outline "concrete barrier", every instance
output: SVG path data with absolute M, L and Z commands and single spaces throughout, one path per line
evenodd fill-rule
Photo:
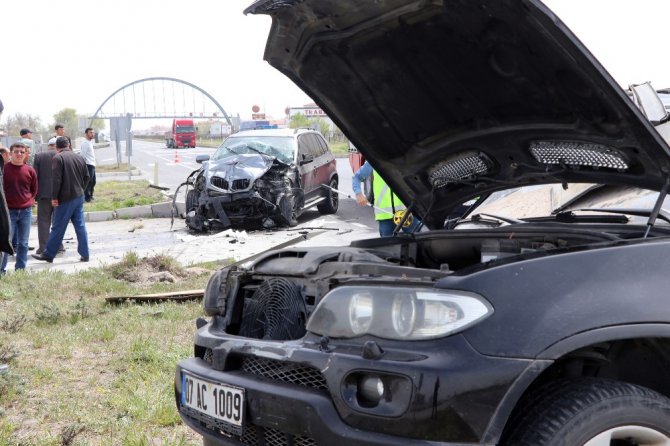
M 89 222 L 95 222 L 106 221 L 114 219 L 115 215 L 114 211 L 98 211 L 94 212 L 85 212 L 85 220 Z
M 168 218 L 172 217 L 172 201 L 157 203 L 150 205 L 138 206 L 134 207 L 117 209 L 116 211 L 106 211 L 86 212 L 85 217 L 86 221 L 93 222 L 107 221 L 119 218 Z M 177 211 L 175 218 L 185 213 L 185 204 L 180 202 L 176 203 Z
M 135 218 L 152 217 L 152 205 L 145 205 L 143 206 L 139 206 L 127 208 L 117 209 L 115 212 L 117 218 Z

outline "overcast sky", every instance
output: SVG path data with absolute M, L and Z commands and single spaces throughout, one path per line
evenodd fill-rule
M 282 75 L 261 59 L 271 20 L 266 16 L 243 16 L 242 11 L 252 0 L 196 0 L 188 2 L 171 0 L 3 0 L 1 5 L 0 94 L 8 114 L 19 112 L 40 115 L 45 125 L 52 122 L 52 115 L 62 108 L 71 107 L 82 113 L 91 114 L 115 90 L 135 80 L 158 76 L 178 78 L 199 86 L 217 99 L 227 113 L 249 119 L 252 105 L 258 104 L 267 114 L 281 117 L 286 106 L 299 106 L 311 100 Z M 670 87 L 670 59 L 667 41 L 670 34 L 670 0 L 545 0 L 546 4 L 574 31 L 621 85 L 651 81 L 656 88 Z

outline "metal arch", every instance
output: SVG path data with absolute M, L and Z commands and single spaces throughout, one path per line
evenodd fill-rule
M 165 77 L 151 77 L 134 81 L 121 87 L 115 91 L 104 100 L 90 119 L 92 120 L 96 119 L 98 114 L 109 100 L 113 98 L 116 94 L 133 85 L 145 82 L 159 80 L 177 82 L 191 87 L 199 91 L 212 101 L 222 113 L 228 124 L 232 126 L 232 123 L 229 116 L 215 98 L 199 87 L 189 82 L 175 78 Z

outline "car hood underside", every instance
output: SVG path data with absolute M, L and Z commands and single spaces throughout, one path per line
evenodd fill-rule
M 670 170 L 669 147 L 606 71 L 556 16 L 537 0 L 387 0 L 372 1 L 314 0 L 259 0 L 244 12 L 271 14 L 273 22 L 265 54 L 266 60 L 296 83 L 319 104 L 395 190 L 431 228 L 441 227 L 449 211 L 469 198 L 523 185 L 564 182 L 629 185 L 658 191 L 666 181 Z

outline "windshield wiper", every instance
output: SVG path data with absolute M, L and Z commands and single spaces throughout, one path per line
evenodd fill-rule
M 482 217 L 486 217 L 496 219 L 503 222 L 510 224 L 521 224 L 525 223 L 525 221 L 512 218 L 485 213 L 479 213 L 473 214 L 470 218 L 470 220 L 475 221 L 479 221 Z
M 579 211 L 586 211 L 621 214 L 624 214 L 642 217 L 651 217 L 653 209 L 643 209 L 621 208 L 585 208 L 583 209 L 579 209 Z M 657 217 L 664 221 L 670 223 L 670 212 L 663 209 L 659 209 Z

